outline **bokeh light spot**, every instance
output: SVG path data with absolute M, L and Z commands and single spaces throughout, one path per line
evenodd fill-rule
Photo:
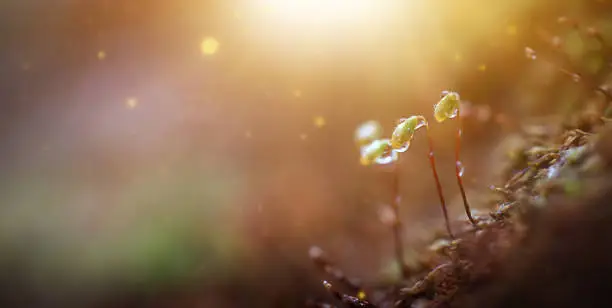
M 125 104 L 128 109 L 133 109 L 137 107 L 138 103 L 139 103 L 137 98 L 133 97 L 129 97 L 125 100 Z
M 361 300 L 365 300 L 366 298 L 366 293 L 362 290 L 360 290 L 357 294 L 357 298 Z
M 324 127 L 326 125 L 326 121 L 324 117 L 320 116 L 317 116 L 313 118 L 313 123 L 315 127 L 320 128 Z
M 206 56 L 213 55 L 217 53 L 220 45 L 219 41 L 213 37 L 205 37 L 201 44 L 201 50 L 202 54 Z
M 105 59 L 107 55 L 105 51 L 104 50 L 100 50 L 97 54 L 98 61 L 99 60 L 103 60 Z

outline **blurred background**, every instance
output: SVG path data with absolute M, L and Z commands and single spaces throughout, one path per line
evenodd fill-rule
M 390 231 L 379 220 L 380 207 L 392 201 L 389 170 L 361 167 L 353 136 L 356 125 L 367 120 L 381 121 L 387 136 L 398 118 L 419 113 L 429 118 L 442 90 L 458 90 L 471 107 L 465 118 L 463 154 L 468 195 L 475 197 L 493 183 L 499 166 L 493 158 L 498 142 L 524 118 L 562 112 L 577 99 L 578 88 L 545 63 L 530 63 L 524 56 L 524 46 L 543 47 L 553 35 L 562 35 L 568 57 L 595 70 L 603 66 L 601 55 L 588 52 L 599 47 L 556 21 L 559 16 L 578 18 L 598 28 L 606 38 L 612 34 L 610 1 L 496 0 L 326 0 L 200 0 L 4 0 L 0 2 L 0 137 L 0 284 L 0 301 L 4 307 L 299 307 L 309 298 L 323 295 L 319 275 L 307 257 L 310 245 L 321 245 L 348 274 L 372 283 L 398 274 L 393 265 Z M 419 135 L 401 161 L 402 211 L 408 247 L 417 247 L 443 226 L 428 162 L 425 137 Z M 449 122 L 432 127 L 440 173 L 453 218 L 462 215 L 454 174 L 453 149 L 457 123 Z

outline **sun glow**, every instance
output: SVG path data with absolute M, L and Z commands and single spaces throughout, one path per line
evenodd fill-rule
M 372 13 L 375 6 L 376 1 L 368 0 L 267 0 L 267 4 L 269 12 L 287 21 L 294 22 L 302 22 L 318 24 L 356 20 L 365 18 Z
M 380 18 L 384 18 L 383 15 L 392 11 L 391 1 L 369 0 L 262 0 L 265 12 L 270 18 L 278 21 L 286 25 L 316 26 L 323 26 L 328 27 L 332 26 L 361 24 L 368 23 Z

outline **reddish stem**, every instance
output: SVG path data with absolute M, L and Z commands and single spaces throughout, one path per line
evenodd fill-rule
M 399 164 L 399 160 L 394 164 L 393 175 L 393 199 L 392 208 L 395 216 L 393 222 L 392 227 L 394 242 L 395 253 L 398 264 L 400 267 L 402 278 L 406 279 L 410 277 L 410 271 L 408 267 L 405 262 L 402 232 L 402 225 L 400 220 L 399 211 L 400 204 L 401 200 L 400 191 L 400 183 L 399 179 L 400 171 Z
M 460 189 L 461 194 L 465 211 L 470 221 L 476 228 L 477 224 L 472 216 L 469 204 L 466 195 L 462 179 L 462 164 L 460 160 L 461 141 L 462 129 L 462 121 L 460 111 L 458 111 L 457 116 L 458 122 L 459 122 L 457 135 L 456 142 L 455 156 L 456 160 L 455 162 L 457 183 Z
M 432 171 L 436 185 L 438 194 L 440 201 L 441 207 L 444 217 L 446 228 L 449 235 L 451 239 L 454 239 L 454 235 L 453 235 L 448 216 L 448 213 L 444 196 L 443 197 L 442 187 L 440 183 L 435 163 L 435 160 L 433 148 L 433 142 L 431 136 L 430 137 L 428 126 L 427 129 L 427 135 L 429 147 L 429 159 Z

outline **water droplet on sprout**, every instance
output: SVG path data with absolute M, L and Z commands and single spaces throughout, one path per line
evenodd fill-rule
M 421 116 L 417 116 L 417 123 L 415 127 L 415 130 L 417 130 L 422 127 L 425 127 L 427 124 L 427 122 L 425 118 Z
M 376 158 L 374 162 L 380 165 L 384 165 L 392 163 L 398 160 L 400 154 L 396 151 L 390 150 L 384 154 L 380 157 Z
M 395 148 L 395 152 L 396 151 L 400 153 L 406 152 L 410 147 L 411 143 L 410 139 L 402 144 L 398 146 L 400 147 Z

